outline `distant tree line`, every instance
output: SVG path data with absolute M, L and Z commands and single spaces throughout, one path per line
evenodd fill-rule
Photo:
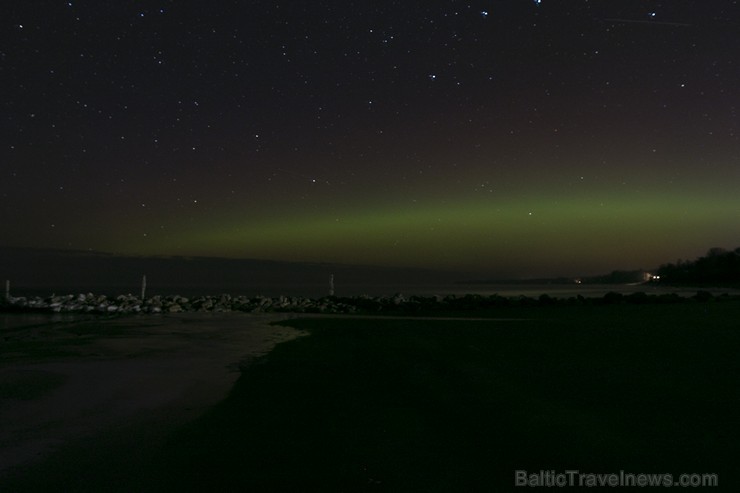
M 693 261 L 683 261 L 679 259 L 676 263 L 670 263 L 661 265 L 656 273 L 660 276 L 660 282 L 668 284 L 693 284 L 740 285 L 740 246 L 732 251 L 716 247 L 710 249 L 706 255 Z

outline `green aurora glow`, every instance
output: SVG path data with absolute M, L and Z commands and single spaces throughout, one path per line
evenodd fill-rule
M 109 238 L 109 248 L 122 253 L 200 255 L 357 264 L 426 267 L 503 275 L 522 273 L 557 275 L 598 273 L 608 264 L 617 268 L 652 268 L 667 260 L 664 255 L 678 243 L 688 250 L 703 251 L 709 237 L 716 245 L 732 244 L 736 234 L 722 225 L 740 224 L 740 206 L 735 198 L 714 199 L 644 193 L 639 195 L 580 198 L 527 197 L 516 200 L 481 200 L 443 204 L 366 208 L 328 215 L 324 213 L 280 214 L 258 221 L 241 219 L 233 210 L 225 211 L 221 221 L 208 220 L 206 224 L 173 224 L 168 234 L 149 241 L 126 241 L 125 237 Z
M 524 0 L 451 2 L 231 2 L 219 7 L 197 0 L 145 8 L 133 2 L 62 2 L 41 10 L 30 2 L 11 2 L 3 58 L 3 130 L 0 134 L 0 246 L 106 252 L 135 255 L 179 255 L 415 267 L 461 271 L 474 277 L 533 277 L 591 275 L 618 269 L 649 269 L 678 258 L 694 259 L 712 247 L 737 248 L 740 244 L 740 43 L 736 43 L 740 5 L 727 1 L 677 2 L 531 2 Z

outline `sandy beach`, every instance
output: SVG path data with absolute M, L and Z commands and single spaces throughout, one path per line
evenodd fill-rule
M 4 396 L 0 405 L 0 475 L 19 465 L 42 459 L 71 441 L 117 429 L 138 428 L 147 424 L 160 432 L 193 419 L 225 397 L 239 375 L 239 368 L 271 350 L 276 344 L 303 335 L 302 331 L 280 326 L 271 326 L 270 322 L 286 318 L 286 315 L 255 315 L 232 313 L 211 314 L 189 313 L 173 315 L 155 315 L 25 327 L 4 333 L 5 341 L 27 340 L 41 343 L 46 347 L 64 346 L 68 353 L 62 356 L 51 357 L 19 352 L 2 354 L 0 369 L 0 386 L 5 389 L 16 389 L 21 395 Z M 70 333 L 77 331 L 78 344 L 70 345 Z M 31 388 L 31 396 L 22 394 Z

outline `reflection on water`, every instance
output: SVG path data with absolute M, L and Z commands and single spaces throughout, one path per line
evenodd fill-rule
M 76 322 L 93 318 L 94 316 L 88 314 L 54 313 L 0 313 L 0 332 L 11 329 L 15 329 L 23 327 L 27 327 L 44 325 L 58 323 L 63 323 Z

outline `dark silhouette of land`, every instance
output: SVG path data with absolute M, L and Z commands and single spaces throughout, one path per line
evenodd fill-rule
M 663 264 L 657 270 L 661 283 L 672 285 L 694 285 L 698 286 L 711 285 L 740 286 L 740 247 L 730 250 L 716 247 L 710 249 L 705 256 L 689 261 L 678 260 L 674 263 Z
M 713 247 L 708 250 L 707 254 L 692 261 L 678 260 L 674 263 L 666 263 L 652 269 L 614 270 L 606 274 L 586 276 L 564 276 L 553 278 L 507 279 L 475 280 L 465 281 L 466 284 L 571 284 L 575 283 L 590 284 L 625 284 L 645 282 L 655 282 L 664 285 L 705 286 L 710 285 L 739 287 L 740 283 L 740 247 L 730 250 L 719 247 Z

